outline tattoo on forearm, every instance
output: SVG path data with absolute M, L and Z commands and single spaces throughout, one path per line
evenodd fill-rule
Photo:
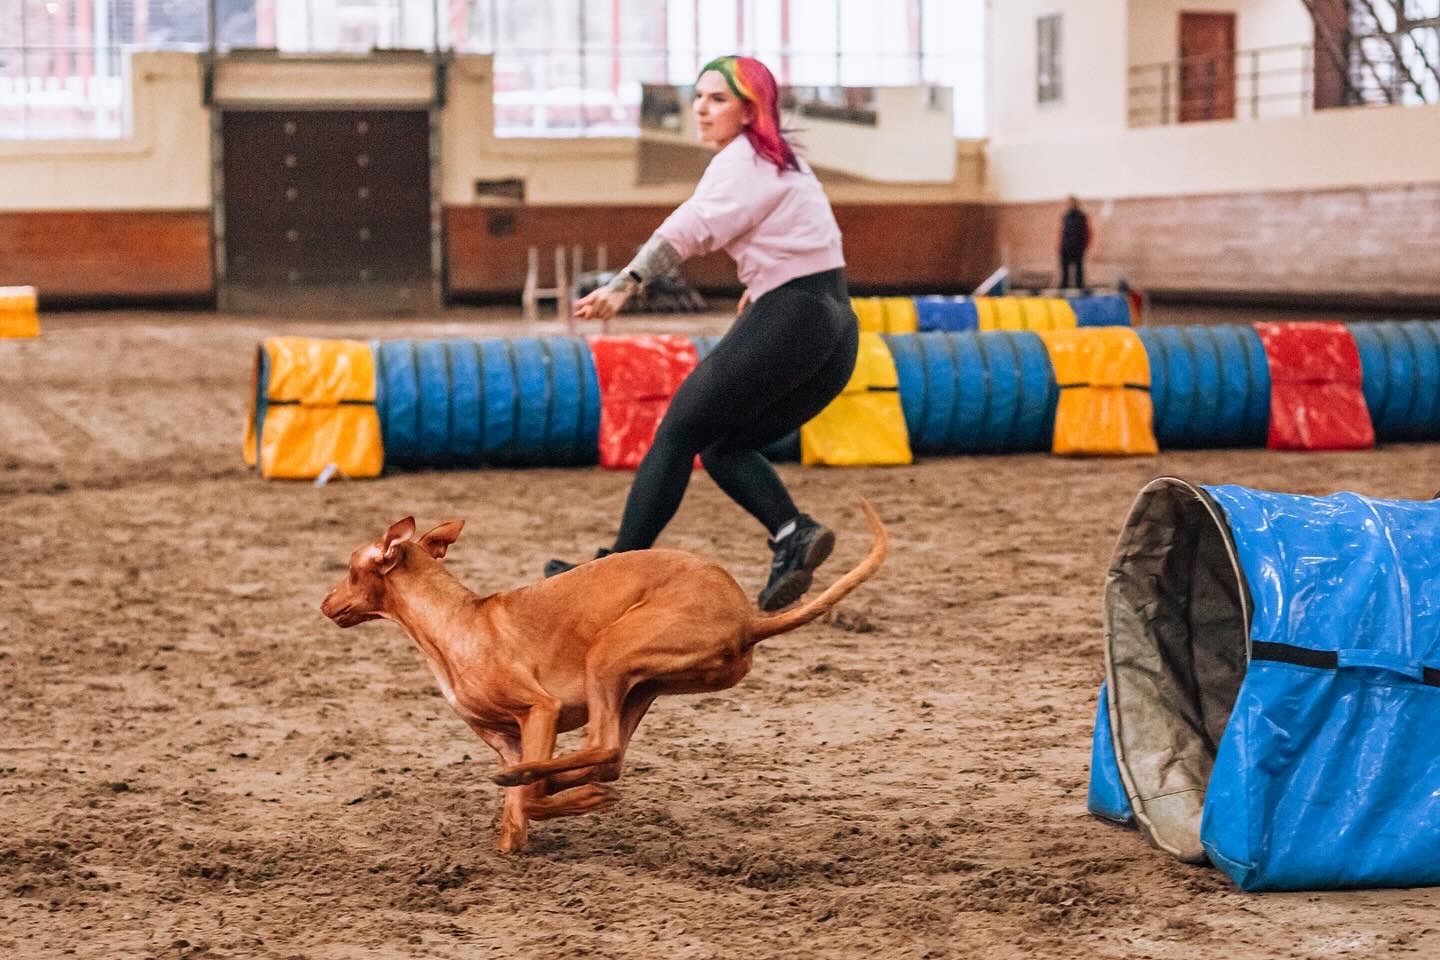
M 680 255 L 669 242 L 657 236 L 652 236 L 642 247 L 633 260 L 607 284 L 613 289 L 631 292 L 655 277 L 668 273 L 682 262 Z

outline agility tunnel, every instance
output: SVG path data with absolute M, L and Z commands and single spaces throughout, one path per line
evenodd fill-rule
M 1440 502 L 1380 500 L 1346 493 L 1314 498 L 1162 478 L 1143 488 L 1123 527 L 1107 574 L 1105 597 L 1105 672 L 1092 749 L 1089 809 L 1098 816 L 1134 825 L 1157 847 L 1186 862 L 1212 862 L 1247 891 L 1440 884 L 1440 754 L 1432 745 L 1440 719 Z
M 863 331 L 890 334 L 925 332 L 1028 331 L 1035 332 L 1082 327 L 1137 326 L 1139 322 L 1137 309 L 1128 298 L 1120 294 L 1099 294 L 1090 296 L 1060 297 L 951 297 L 934 295 L 910 297 L 853 297 L 851 303 Z
M 1440 439 L 1440 321 L 1366 324 L 1311 323 L 1139 328 L 1116 326 L 980 332 L 862 333 L 862 362 L 831 414 L 811 431 L 808 455 L 805 428 L 767 448 L 772 459 L 837 464 L 909 463 L 912 456 L 1042 451 L 1087 455 L 1134 455 L 1172 448 L 1268 446 L 1279 449 L 1365 449 L 1377 442 Z M 719 337 L 630 336 L 362 342 L 273 338 L 259 346 L 245 452 L 264 477 L 312 477 L 331 463 L 349 476 L 372 476 L 383 468 L 580 465 L 633 468 L 644 455 L 674 392 L 690 371 L 720 341 Z

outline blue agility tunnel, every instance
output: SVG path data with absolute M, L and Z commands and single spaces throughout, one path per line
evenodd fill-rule
M 1155 437 L 1161 448 L 1193 448 L 1263 446 L 1267 441 L 1271 387 L 1269 369 L 1261 340 L 1251 325 L 1150 327 L 1137 330 L 1149 359 Z
M 1128 326 L 1132 325 L 1129 303 L 1124 295 L 1114 294 L 1066 298 L 1075 314 L 1077 327 L 1114 326 Z
M 509 338 L 373 342 L 376 370 L 376 400 L 387 465 L 401 467 L 561 465 L 592 464 L 597 460 L 600 394 L 589 345 L 580 337 Z
M 900 394 L 912 450 L 917 454 L 957 454 L 1049 450 L 1059 392 L 1045 344 L 1035 332 L 997 331 L 982 333 L 932 333 L 884 335 L 895 362 Z
M 1364 392 L 1377 439 L 1383 441 L 1440 440 L 1440 321 L 1354 323 L 1349 327 L 1361 358 Z
M 918 331 L 923 332 L 938 331 L 955 332 L 974 331 L 978 329 L 978 313 L 973 299 L 938 296 L 915 296 Z
M 1440 722 L 1440 502 L 1382 501 L 1350 494 L 1305 497 L 1162 478 L 1144 487 L 1124 526 L 1106 579 L 1106 680 L 1092 748 L 1091 811 L 1110 820 L 1133 821 L 1153 844 L 1187 862 L 1212 861 L 1247 891 L 1440 884 L 1440 755 L 1432 741 Z

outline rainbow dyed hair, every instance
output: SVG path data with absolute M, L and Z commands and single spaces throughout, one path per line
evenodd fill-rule
M 758 154 L 774 164 L 780 172 L 799 169 L 798 159 L 781 131 L 778 98 L 778 86 L 772 73 L 760 60 L 751 57 L 731 55 L 717 58 L 708 63 L 701 69 L 700 74 L 713 70 L 723 76 L 732 93 L 754 107 L 754 117 L 744 128 L 744 133 Z

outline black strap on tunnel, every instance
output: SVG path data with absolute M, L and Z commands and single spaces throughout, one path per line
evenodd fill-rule
M 1098 385 L 1091 382 L 1074 382 L 1070 383 L 1060 383 L 1056 385 L 1061 390 L 1072 389 L 1091 388 L 1113 386 L 1113 385 L 1102 384 Z M 1151 389 L 1149 385 L 1145 384 L 1127 382 L 1119 385 L 1124 389 L 1140 391 L 1148 393 Z
M 1286 663 L 1313 668 L 1332 670 L 1338 669 L 1338 655 L 1337 651 L 1315 650 L 1294 645 L 1267 641 L 1252 641 L 1250 655 L 1252 660 Z M 1422 682 L 1427 685 L 1440 687 L 1440 669 L 1424 666 Z
M 346 406 L 376 406 L 376 400 L 342 399 L 335 402 L 335 405 Z M 278 406 L 301 405 L 304 401 L 297 399 L 266 399 L 266 406 Z

